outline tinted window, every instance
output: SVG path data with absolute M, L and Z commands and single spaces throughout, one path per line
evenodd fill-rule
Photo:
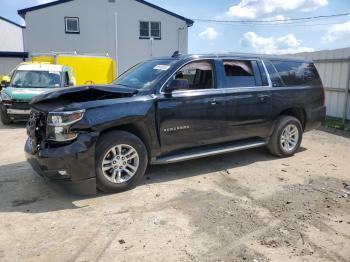
M 165 75 L 166 75 L 168 70 L 172 67 L 176 60 L 151 60 L 139 64 L 133 67 L 121 75 L 114 83 L 137 89 L 147 89 L 151 88 Z
M 253 67 L 252 65 L 252 61 L 240 60 L 224 60 L 224 65 L 226 80 L 228 86 L 226 87 L 247 87 L 254 86 L 256 85 Z
M 265 63 L 266 68 L 269 74 L 272 84 L 273 87 L 276 87 L 285 86 L 282 81 L 279 74 L 278 73 L 272 64 L 268 61 L 264 61 Z
M 291 86 L 312 85 L 310 86 L 317 85 L 321 85 L 321 81 L 318 74 L 316 69 L 313 63 L 302 62 L 290 61 L 272 61 L 274 66 L 279 73 L 282 79 L 283 83 L 287 86 Z
M 214 88 L 214 84 L 213 69 L 212 63 L 208 61 L 198 61 L 187 64 L 183 67 L 176 73 L 175 78 L 176 79 L 184 79 L 188 80 L 189 84 L 191 90 L 202 89 L 207 89 Z

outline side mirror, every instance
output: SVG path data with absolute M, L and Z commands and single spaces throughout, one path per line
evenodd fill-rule
M 189 83 L 187 79 L 173 79 L 165 88 L 164 93 L 167 94 L 171 94 L 173 92 L 177 90 L 188 90 L 189 88 Z
M 73 81 L 70 81 L 63 86 L 65 87 L 71 87 L 75 85 Z

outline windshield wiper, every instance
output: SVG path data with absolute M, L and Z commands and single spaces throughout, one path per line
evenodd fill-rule
M 133 88 L 124 84 L 121 84 L 117 83 L 117 85 L 123 86 L 129 88 Z

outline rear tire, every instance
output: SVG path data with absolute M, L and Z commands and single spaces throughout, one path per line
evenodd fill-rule
M 280 116 L 277 121 L 274 132 L 270 138 L 269 142 L 267 146 L 271 154 L 280 157 L 289 157 L 295 154 L 295 152 L 299 149 L 302 139 L 303 131 L 302 126 L 300 122 L 297 118 L 290 116 Z
M 148 155 L 147 150 L 143 142 L 136 136 L 130 133 L 123 131 L 115 131 L 104 134 L 99 140 L 96 147 L 96 154 L 95 158 L 96 166 L 96 170 L 97 188 L 103 192 L 112 193 L 119 193 L 136 187 L 142 179 L 146 170 L 148 162 Z
M 8 125 L 12 123 L 12 121 L 6 113 L 2 110 L 0 110 L 0 117 L 1 121 L 4 125 Z

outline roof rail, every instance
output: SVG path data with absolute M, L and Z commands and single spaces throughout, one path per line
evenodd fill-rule
M 178 50 L 174 52 L 172 56 L 172 58 L 175 58 L 180 56 L 181 54 L 179 50 Z

